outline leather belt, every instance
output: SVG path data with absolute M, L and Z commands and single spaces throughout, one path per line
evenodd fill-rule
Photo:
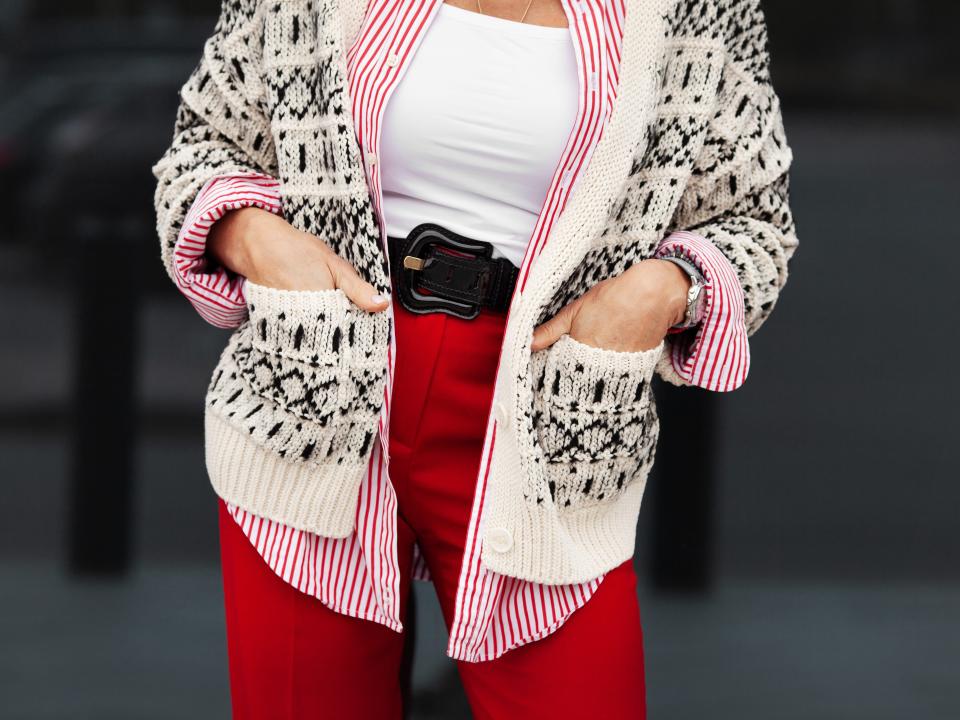
M 467 319 L 474 319 L 483 307 L 498 312 L 505 312 L 509 306 L 520 270 L 505 258 L 492 258 L 493 247 L 490 243 L 467 238 L 434 223 L 424 223 L 414 227 L 405 238 L 389 237 L 391 274 L 394 279 L 395 294 L 404 308 L 418 314 L 440 312 Z

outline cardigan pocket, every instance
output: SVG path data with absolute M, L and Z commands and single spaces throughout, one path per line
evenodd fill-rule
M 280 290 L 245 281 L 249 319 L 230 342 L 208 392 L 207 405 L 240 429 L 248 431 L 254 442 L 291 461 L 321 464 L 335 460 L 339 464 L 365 463 L 376 431 L 383 393 L 390 320 L 383 313 L 371 314 L 355 306 L 340 289 L 313 291 Z
M 553 502 L 561 509 L 582 507 L 612 501 L 634 482 L 644 479 L 652 465 L 659 429 L 655 403 L 650 387 L 656 365 L 664 350 L 665 340 L 650 350 L 623 352 L 591 347 L 564 334 L 552 347 L 534 355 L 534 424 L 544 457 L 548 491 Z

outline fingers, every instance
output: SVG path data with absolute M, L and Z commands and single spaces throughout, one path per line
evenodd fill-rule
M 369 312 L 377 312 L 385 310 L 389 304 L 389 296 L 380 295 L 371 284 L 362 279 L 350 263 L 331 253 L 331 257 L 329 261 L 329 267 L 336 287 L 342 290 L 351 301 L 360 308 Z
M 548 347 L 557 341 L 561 336 L 569 332 L 581 300 L 579 298 L 565 306 L 552 318 L 539 326 L 535 329 L 531 346 L 531 350 L 535 352 Z

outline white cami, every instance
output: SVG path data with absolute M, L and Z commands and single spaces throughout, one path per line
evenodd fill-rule
M 418 223 L 433 222 L 473 239 L 491 242 L 495 257 L 503 256 L 520 266 L 551 181 L 576 118 L 579 103 L 578 72 L 569 29 L 530 25 L 485 15 L 443 4 L 386 105 L 381 134 L 382 213 L 388 236 L 405 237 Z

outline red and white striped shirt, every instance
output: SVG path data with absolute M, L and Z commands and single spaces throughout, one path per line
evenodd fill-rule
M 345 538 L 326 538 L 262 518 L 230 505 L 230 512 L 264 559 L 281 578 L 340 613 L 381 623 L 399 632 L 399 569 L 396 539 L 397 499 L 388 476 L 389 421 L 395 347 L 389 348 L 387 378 L 379 431 L 360 490 L 354 533 Z M 489 418 L 481 466 L 476 485 L 447 654 L 458 661 L 486 661 L 551 633 L 587 602 L 604 577 L 573 585 L 545 585 L 489 572 L 481 563 L 482 525 L 488 463 L 496 437 L 496 422 Z M 576 120 L 551 182 L 521 266 L 520 283 L 524 282 L 594 149 L 615 102 L 626 0 L 562 0 L 576 54 L 581 98 Z M 381 124 L 387 101 L 440 5 L 441 0 L 370 0 L 361 30 L 346 57 L 354 123 L 384 244 L 385 236 L 378 155 Z M 682 334 L 686 342 L 674 344 L 671 359 L 674 369 L 691 383 L 711 390 L 732 390 L 746 379 L 749 363 L 741 287 L 727 258 L 703 237 L 683 232 L 672 234 L 659 245 L 657 255 L 679 250 L 700 268 L 707 282 L 705 315 L 699 329 Z M 247 318 L 243 279 L 220 267 L 212 267 L 205 255 L 205 239 L 213 223 L 230 210 L 253 205 L 280 214 L 280 185 L 276 179 L 256 173 L 217 176 L 204 185 L 188 213 L 175 249 L 177 284 L 204 319 L 218 327 L 235 328 Z M 427 568 L 415 546 L 413 578 L 429 580 Z

